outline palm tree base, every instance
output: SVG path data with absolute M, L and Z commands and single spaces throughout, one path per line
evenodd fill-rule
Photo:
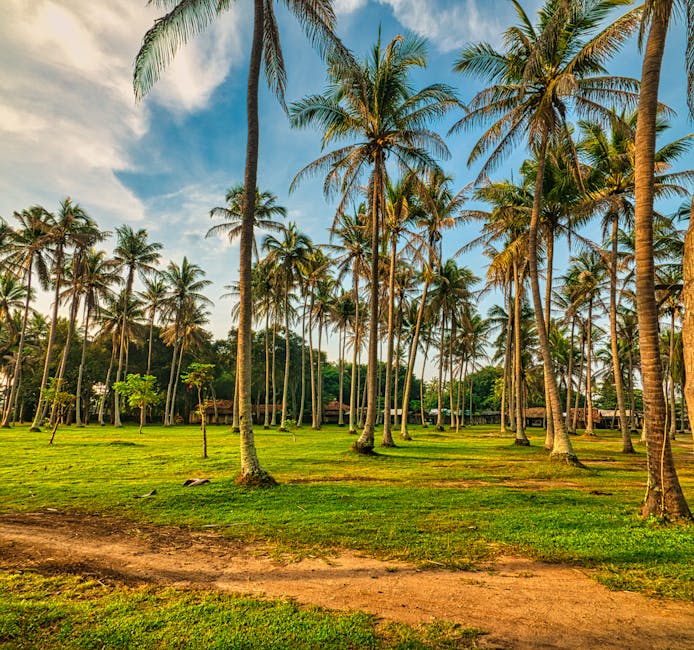
M 550 460 L 554 462 L 558 462 L 584 469 L 587 467 L 581 463 L 576 455 L 571 453 L 563 452 L 550 453 Z
M 232 433 L 240 433 L 240 428 L 237 426 L 233 427 L 232 428 Z
M 442 425 L 437 425 L 436 427 L 436 431 L 441 432 L 445 431 L 445 427 Z
M 31 432 L 41 432 L 41 428 L 37 426 L 33 426 L 28 430 Z
M 357 435 L 357 433 L 358 433 L 356 429 L 350 429 L 349 432 L 350 435 Z
M 273 487 L 278 485 L 277 481 L 269 474 L 263 470 L 239 475 L 235 480 L 236 485 L 246 487 Z
M 373 443 L 362 443 L 358 440 L 353 443 L 351 448 L 355 452 L 362 455 L 375 455 Z
M 278 430 L 278 431 L 283 432 L 288 432 L 289 430 L 285 427 L 280 427 Z
M 390 441 L 384 441 L 381 443 L 381 447 L 390 448 L 396 448 L 397 446 L 392 440 Z
M 517 446 L 530 446 L 530 441 L 526 438 L 522 439 L 517 437 L 514 441 L 514 445 Z
M 408 431 L 406 431 L 401 434 L 401 438 L 402 440 L 411 441 L 412 439 L 412 438 Z

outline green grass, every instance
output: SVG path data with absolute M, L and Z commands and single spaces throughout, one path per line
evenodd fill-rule
M 239 469 L 238 437 L 226 427 L 209 428 L 209 459 L 201 459 L 201 433 L 194 427 L 149 427 L 139 436 L 136 428 L 60 428 L 54 446 L 48 447 L 46 433 L 30 433 L 25 426 L 0 431 L 0 511 L 31 511 L 49 507 L 111 514 L 156 523 L 198 527 L 216 525 L 222 534 L 248 542 L 269 542 L 280 552 L 298 555 L 325 553 L 340 548 L 358 549 L 383 558 L 395 558 L 426 566 L 468 567 L 500 553 L 518 553 L 551 562 L 564 562 L 595 569 L 598 579 L 612 587 L 685 600 L 694 600 L 694 526 L 668 525 L 638 517 L 645 484 L 645 453 L 641 446 L 633 457 L 620 454 L 621 443 L 613 431 L 594 439 L 574 438 L 576 450 L 587 470 L 550 462 L 537 431 L 530 448 L 514 447 L 512 438 L 497 438 L 492 427 L 468 427 L 460 434 L 413 429 L 415 439 L 367 458 L 348 451 L 353 438 L 343 429 L 328 426 L 318 433 L 301 427 L 294 443 L 291 434 L 256 429 L 256 441 L 263 466 L 281 483 L 277 488 L 252 490 L 237 487 L 233 480 Z M 694 503 L 694 473 L 690 438 L 675 444 L 676 461 L 686 496 Z M 211 478 L 208 486 L 184 489 L 182 482 L 193 475 Z M 153 498 L 134 499 L 156 488 Z
M 360 612 L 341 613 L 317 608 L 302 608 L 290 601 L 273 601 L 214 593 L 166 588 L 130 588 L 110 586 L 73 576 L 47 578 L 31 574 L 0 573 L 0 648 L 25 649 L 43 648 L 118 649 L 147 648 L 302 649 L 397 648 L 402 649 L 475 647 L 474 642 L 481 632 L 445 624 L 411 627 L 400 625 L 377 625 L 375 618 Z

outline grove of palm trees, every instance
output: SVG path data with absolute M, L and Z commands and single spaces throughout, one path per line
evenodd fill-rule
M 692 446 L 694 339 L 691 231 L 694 134 L 682 134 L 681 123 L 694 115 L 694 3 L 687 0 L 545 0 L 541 5 L 509 0 L 514 22 L 502 26 L 499 39 L 468 42 L 451 57 L 446 76 L 428 63 L 433 44 L 413 33 L 368 25 L 372 43 L 363 50 L 340 37 L 342 4 L 324 0 L 279 3 L 255 0 L 242 17 L 249 40 L 239 101 L 245 101 L 244 139 L 236 144 L 244 172 L 224 173 L 227 189 L 194 218 L 193 237 L 229 252 L 224 287 L 210 281 L 207 262 L 185 247 L 163 244 L 165 223 L 123 222 L 109 230 L 81 197 L 63 195 L 57 204 L 19 206 L 0 221 L 0 446 L 22 471 L 22 483 L 8 484 L 0 512 L 0 544 L 21 544 L 16 529 L 40 511 L 70 514 L 59 526 L 76 525 L 89 512 L 159 526 L 187 526 L 245 545 L 268 544 L 287 562 L 347 549 L 431 569 L 470 569 L 501 555 L 590 567 L 606 587 L 640 591 L 653 618 L 630 642 L 561 633 L 542 647 L 689 647 L 678 624 L 694 613 L 682 602 L 669 637 L 655 637 L 659 616 L 654 596 L 691 602 Z M 146 106 L 180 55 L 220 29 L 236 2 L 214 0 L 152 2 L 163 14 L 145 34 L 135 58 L 133 80 L 136 101 Z M 448 629 L 342 633 L 333 618 L 325 641 L 315 629 L 245 642 L 230 636 L 222 647 L 490 647 L 477 627 L 463 640 Z M 276 125 L 262 119 L 265 102 L 272 102 L 295 135 L 312 144 L 314 154 L 289 167 L 284 187 L 266 163 Z M 280 37 L 289 29 L 285 8 L 321 61 L 326 75 L 297 98 Z M 677 115 L 660 83 L 667 34 L 684 26 L 687 49 L 682 58 L 690 115 Z M 0 638 L 9 647 L 81 647 L 87 636 L 35 635 L 15 612 Z M 213 647 L 211 639 L 176 628 L 162 642 L 146 636 L 145 646 Z M 296 195 L 308 187 L 322 193 L 319 228 L 293 207 Z M 114 589 L 179 583 L 117 574 Z M 103 632 L 103 647 L 128 647 L 140 638 Z M 218 302 L 228 313 L 223 336 L 213 331 L 211 311 Z M 518 647 L 541 647 L 543 631 L 509 638 Z M 4 596 L 47 586 L 15 586 L 12 578 L 0 588 L 0 612 Z M 637 51 L 641 73 L 627 76 L 622 54 Z M 447 167 L 454 153 L 466 159 L 466 173 L 453 175 Z M 81 612 L 74 611 L 71 626 L 81 631 Z M 22 567 L 0 561 L 0 574 Z M 157 596 L 177 608 L 179 596 Z M 267 620 L 295 620 L 280 611 Z M 504 643 L 494 627 L 489 643 Z M 176 488 L 192 476 L 194 487 Z

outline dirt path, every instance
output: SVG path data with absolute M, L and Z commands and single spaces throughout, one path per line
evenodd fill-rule
M 559 648 L 620 648 L 677 649 L 694 648 L 694 604 L 655 600 L 630 592 L 611 592 L 589 578 L 583 570 L 517 558 L 500 558 L 492 566 L 476 571 L 418 570 L 408 565 L 374 560 L 346 552 L 329 559 L 309 559 L 287 564 L 273 560 L 263 548 L 242 546 L 211 532 L 191 532 L 182 529 L 147 526 L 107 517 L 47 512 L 0 515 L 0 569 L 32 569 L 44 573 L 75 573 L 128 584 L 153 583 L 279 597 L 291 597 L 303 604 L 313 604 L 335 609 L 361 609 L 382 618 L 413 624 L 445 620 L 488 631 L 481 642 L 484 647 L 524 649 Z

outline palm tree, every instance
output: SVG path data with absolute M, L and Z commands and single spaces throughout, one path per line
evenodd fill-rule
M 254 17 L 247 89 L 247 137 L 242 226 L 240 236 L 240 307 L 238 337 L 239 397 L 240 411 L 241 481 L 252 484 L 275 483 L 260 465 L 255 446 L 252 427 L 251 383 L 252 313 L 252 259 L 254 214 L 259 142 L 258 97 L 261 60 L 265 58 L 265 71 L 269 85 L 283 106 L 286 77 L 285 67 L 279 40 L 279 32 L 272 2 L 268 0 L 253 0 Z M 134 83 L 136 95 L 141 96 L 148 92 L 175 54 L 179 46 L 203 30 L 223 11 L 231 5 L 231 0 L 202 0 L 195 2 L 180 0 L 164 17 L 160 18 L 146 34 L 135 64 Z M 337 51 L 342 59 L 352 59 L 333 33 L 335 18 L 331 0 L 285 0 L 286 7 L 298 20 L 310 41 L 322 51 L 329 49 Z
M 379 242 L 383 218 L 387 160 L 393 160 L 403 171 L 414 170 L 421 172 L 438 167 L 431 154 L 444 158 L 449 153 L 442 139 L 429 129 L 429 121 L 460 105 L 453 90 L 442 84 L 433 84 L 414 93 L 408 78 L 413 69 L 426 66 L 426 50 L 424 41 L 418 38 L 398 36 L 383 48 L 380 35 L 368 59 L 361 64 L 335 56 L 331 57 L 328 70 L 329 90 L 325 95 L 311 96 L 293 104 L 290 111 L 292 125 L 299 127 L 315 124 L 323 130 L 323 148 L 338 140 L 353 139 L 357 141 L 322 156 L 299 172 L 291 186 L 308 175 L 328 171 L 324 187 L 328 196 L 337 191 L 342 197 L 337 212 L 342 212 L 347 200 L 359 191 L 361 179 L 369 172 L 369 212 L 371 240 L 371 269 L 370 310 L 366 421 L 362 435 L 354 444 L 353 449 L 360 453 L 372 453 L 377 412 L 377 368 L 378 364 Z
M 59 298 L 64 276 L 66 259 L 69 254 L 70 249 L 75 248 L 85 241 L 93 242 L 98 231 L 95 223 L 86 213 L 79 204 L 73 203 L 69 197 L 61 202 L 57 215 L 51 215 L 47 237 L 52 259 L 53 308 L 39 395 L 35 416 L 31 427 L 31 431 L 40 431 L 39 425 L 45 414 L 44 394 L 47 384 L 48 376 L 52 358 L 55 336 L 58 318 Z
M 479 92 L 470 103 L 468 112 L 454 128 L 488 122 L 493 123 L 473 148 L 469 162 L 491 152 L 479 175 L 489 172 L 517 142 L 526 135 L 537 162 L 534 196 L 528 236 L 528 261 L 531 290 L 547 381 L 555 433 L 551 457 L 573 463 L 578 462 L 562 420 L 558 389 L 552 361 L 539 284 L 538 259 L 538 236 L 542 206 L 546 158 L 550 140 L 564 136 L 572 149 L 573 145 L 567 121 L 570 105 L 579 117 L 607 117 L 610 112 L 601 103 L 634 103 L 638 81 L 607 75 L 603 64 L 621 45 L 639 24 L 639 9 L 633 9 L 598 32 L 612 10 L 623 4 L 623 0 L 589 0 L 577 3 L 560 0 L 547 0 L 539 12 L 539 23 L 536 28 L 518 2 L 513 1 L 521 24 L 505 31 L 505 46 L 502 53 L 488 43 L 467 46 L 454 66 L 458 72 L 481 76 L 494 84 Z
M 204 279 L 205 272 L 200 266 L 193 264 L 184 256 L 180 266 L 171 260 L 161 275 L 163 281 L 168 288 L 167 294 L 162 303 L 165 316 L 173 324 L 161 334 L 166 343 L 172 347 L 172 359 L 164 413 L 164 425 L 169 426 L 173 424 L 174 402 L 174 392 L 177 385 L 180 368 L 177 362 L 182 356 L 184 345 L 185 321 L 187 317 L 199 317 L 197 311 L 199 306 L 212 304 L 211 300 L 202 292 L 212 282 Z
M 228 190 L 225 199 L 228 205 L 221 207 L 215 207 L 210 212 L 210 218 L 222 218 L 223 222 L 215 225 L 208 229 L 205 239 L 217 234 L 225 234 L 230 242 L 240 237 L 242 225 L 243 213 L 242 205 L 244 192 L 243 185 L 237 184 Z M 256 187 L 254 213 L 254 228 L 279 233 L 283 231 L 284 225 L 275 220 L 275 217 L 286 217 L 286 208 L 277 204 L 277 196 L 268 191 L 261 192 Z M 258 260 L 258 253 L 256 241 L 254 236 L 253 243 L 253 250 L 256 260 Z
M 146 375 L 150 375 L 153 340 L 153 335 L 155 320 L 163 305 L 167 294 L 168 288 L 161 275 L 157 271 L 153 274 L 143 278 L 144 287 L 143 291 L 139 292 L 139 296 L 143 301 L 148 312 L 149 318 L 148 350 Z
M 133 230 L 128 224 L 116 228 L 117 244 L 114 250 L 114 258 L 118 263 L 120 267 L 126 270 L 126 277 L 123 304 L 127 311 L 132 293 L 134 280 L 137 274 L 146 278 L 146 274 L 154 272 L 155 266 L 161 257 L 159 252 L 162 248 L 162 244 L 155 242 L 148 242 L 148 234 L 145 229 Z M 121 337 L 119 342 L 118 363 L 116 374 L 116 382 L 121 380 L 123 365 L 126 350 L 125 327 L 120 330 Z M 114 413 L 114 426 L 121 427 L 119 401 L 119 396 L 115 392 Z M 127 312 L 123 315 L 124 321 L 128 319 Z
M 358 396 L 357 387 L 358 360 L 360 348 L 359 332 L 361 325 L 361 302 L 359 288 L 359 278 L 368 275 L 368 259 L 370 242 L 366 224 L 366 211 L 364 205 L 360 205 L 351 216 L 344 212 L 339 213 L 331 229 L 331 241 L 335 236 L 339 241 L 338 252 L 342 251 L 335 259 L 338 281 L 349 272 L 352 277 L 352 297 L 355 307 L 354 321 L 352 330 L 355 334 L 353 343 L 350 397 L 349 434 L 357 435 L 356 421 Z
M 312 247 L 311 239 L 306 235 L 298 231 L 295 223 L 290 223 L 282 234 L 282 240 L 268 234 L 263 242 L 262 247 L 270 259 L 283 294 L 283 310 L 285 321 L 285 369 L 283 385 L 282 410 L 280 425 L 280 431 L 286 431 L 287 407 L 290 361 L 290 342 L 289 338 L 290 328 L 290 293 L 298 285 L 302 267 L 307 263 Z
M 83 336 L 81 356 L 75 395 L 76 425 L 82 427 L 82 383 L 89 337 L 90 317 L 94 315 L 99 316 L 101 305 L 106 299 L 112 296 L 112 287 L 123 282 L 117 270 L 118 263 L 112 259 L 108 259 L 104 251 L 89 250 L 86 256 L 79 282 L 80 290 L 84 298 L 83 317 Z

